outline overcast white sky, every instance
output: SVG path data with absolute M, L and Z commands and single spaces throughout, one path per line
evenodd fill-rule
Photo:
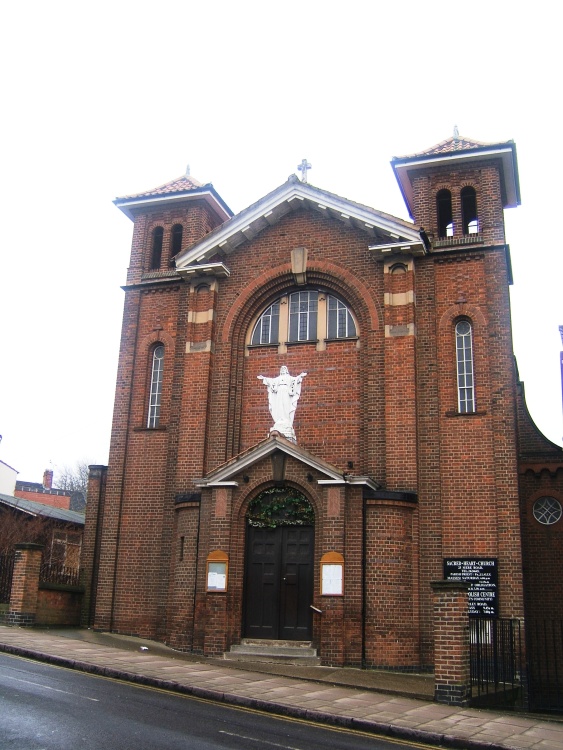
M 461 135 L 485 142 L 516 140 L 523 206 L 505 212 L 515 283 L 511 292 L 515 351 L 531 414 L 545 435 L 560 445 L 563 432 L 558 325 L 563 323 L 563 249 L 557 228 L 561 197 L 560 40 L 554 2 L 396 2 L 280 2 L 122 1 L 87 3 L 49 1 L 4 4 L 0 17 L 1 102 L 3 106 L 0 185 L 3 214 L 0 275 L 0 434 L 0 459 L 19 470 L 19 479 L 40 482 L 44 468 L 56 469 L 83 459 L 91 463 L 107 463 L 125 277 L 133 224 L 111 203 L 114 197 L 151 188 L 182 174 L 188 162 L 193 176 L 214 186 L 232 209 L 237 212 L 283 182 L 305 156 L 312 165 L 310 183 L 404 218 L 408 217 L 389 164 L 391 157 L 422 150 L 450 136 L 456 123 Z

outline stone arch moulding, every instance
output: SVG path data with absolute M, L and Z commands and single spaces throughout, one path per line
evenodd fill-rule
M 363 306 L 368 311 L 370 330 L 377 330 L 380 325 L 380 318 L 370 290 L 356 277 L 344 268 L 324 261 L 322 265 L 309 262 L 307 269 L 308 276 L 318 274 L 331 277 L 340 282 L 337 289 L 354 307 L 356 311 Z M 227 343 L 231 341 L 235 324 L 251 300 L 256 299 L 259 295 L 259 291 L 270 285 L 276 279 L 287 276 L 289 285 L 293 277 L 290 264 L 284 264 L 262 274 L 246 287 L 233 305 L 225 320 L 222 336 L 222 342 Z
M 442 315 L 439 322 L 439 330 L 442 331 L 452 325 L 457 318 L 469 318 L 473 323 L 485 328 L 487 325 L 487 320 L 480 308 L 465 302 L 457 303 L 449 307 Z
M 158 342 L 162 343 L 168 351 L 173 350 L 175 343 L 173 337 L 163 330 L 156 330 L 142 337 L 139 343 L 139 351 L 146 353 L 149 351 L 152 345 Z

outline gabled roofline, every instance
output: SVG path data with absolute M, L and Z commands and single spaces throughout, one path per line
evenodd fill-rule
M 85 522 L 85 515 L 74 511 L 29 500 L 0 493 L 0 504 L 28 514 L 34 516 L 39 516 L 77 525 L 84 526 Z
M 219 467 L 203 478 L 194 481 L 196 487 L 205 488 L 225 486 L 238 486 L 238 482 L 233 479 L 236 475 L 263 459 L 269 457 L 278 450 L 303 463 L 310 468 L 323 474 L 328 478 L 318 481 L 319 484 L 364 484 L 375 490 L 381 487 L 375 480 L 368 477 L 360 477 L 342 472 L 335 467 L 305 450 L 278 434 L 274 434 L 250 449 L 235 457 Z
M 467 163 L 485 158 L 500 158 L 502 165 L 502 171 L 501 178 L 503 190 L 503 208 L 517 207 L 521 202 L 516 146 L 513 140 L 498 144 L 489 144 L 461 150 L 434 154 L 430 153 L 424 153 L 402 157 L 396 157 L 390 162 L 411 217 L 413 217 L 412 205 L 413 201 L 412 183 L 410 173 L 431 167 L 437 167 L 455 162 L 460 164 Z
M 250 240 L 264 229 L 275 224 L 284 216 L 292 211 L 304 206 L 363 230 L 373 239 L 376 228 L 404 243 L 421 243 L 420 234 L 416 227 L 406 221 L 364 206 L 300 181 L 296 176 L 292 175 L 287 181 L 258 201 L 242 211 L 214 230 L 192 246 L 184 250 L 175 257 L 176 268 L 190 267 L 210 259 L 219 252 L 228 254 L 244 241 Z
M 164 193 L 159 195 L 137 196 L 117 198 L 112 202 L 130 219 L 134 221 L 136 212 L 150 207 L 169 206 L 179 202 L 195 200 L 204 200 L 214 212 L 222 223 L 232 217 L 233 213 L 211 184 L 201 186 L 180 192 Z

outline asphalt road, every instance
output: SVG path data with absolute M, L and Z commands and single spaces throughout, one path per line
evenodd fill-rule
M 264 713 L 226 707 L 220 704 L 89 675 L 16 657 L 0 654 L 0 750 L 127 750 L 327 750 L 393 750 L 423 746 L 419 744 L 395 743 L 353 731 L 331 729 L 305 722 L 280 719 Z

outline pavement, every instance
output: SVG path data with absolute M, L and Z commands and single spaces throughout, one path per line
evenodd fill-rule
M 433 676 L 346 668 L 289 666 L 275 663 L 239 663 L 178 652 L 153 641 L 78 628 L 46 629 L 0 626 L 0 651 L 111 678 L 286 716 L 369 732 L 386 738 L 468 750 L 503 750 L 507 749 L 563 750 L 563 719 L 527 714 L 445 706 L 433 702 Z

